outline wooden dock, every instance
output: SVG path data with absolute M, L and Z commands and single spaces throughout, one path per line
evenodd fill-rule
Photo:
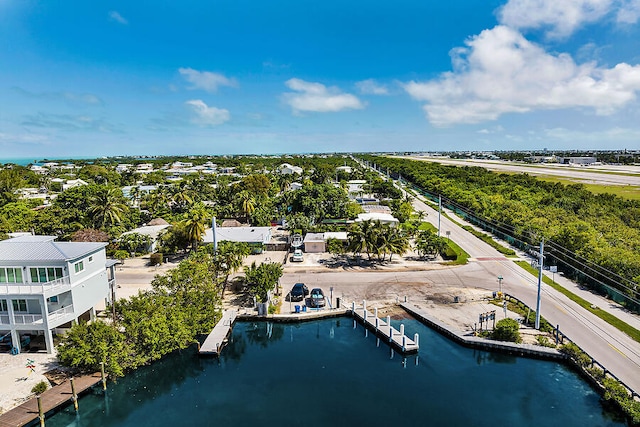
M 219 355 L 222 349 L 237 316 L 237 311 L 234 309 L 229 309 L 224 311 L 222 317 L 200 347 L 199 354 L 202 355 L 211 355 L 215 356 Z
M 0 427 L 21 427 L 32 423 L 37 420 L 39 415 L 37 400 L 35 397 L 21 405 L 8 411 L 0 416 Z M 72 394 L 70 380 L 65 380 L 64 382 L 45 391 L 41 396 L 41 400 L 43 412 L 45 414 L 59 407 L 72 402 Z M 74 383 L 76 394 L 80 395 L 102 380 L 100 372 L 89 375 L 74 377 Z M 83 407 L 80 406 L 80 412 Z
M 390 323 L 389 316 L 386 321 L 377 317 L 377 308 L 373 313 L 364 307 L 357 308 L 352 304 L 352 313 L 353 317 L 363 323 L 365 327 L 373 331 L 378 335 L 386 339 L 389 344 L 403 354 L 417 353 L 419 349 L 418 334 L 414 336 L 415 339 L 408 338 L 404 333 L 404 328 L 402 324 L 400 330 L 395 329 Z

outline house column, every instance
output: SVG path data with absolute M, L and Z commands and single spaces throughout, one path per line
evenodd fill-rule
M 43 316 L 43 320 L 44 334 L 47 353 L 52 354 L 54 346 L 53 342 L 52 333 L 50 327 L 48 318 L 49 314 L 47 303 L 47 299 L 45 295 L 42 295 L 40 301 L 41 307 L 41 311 Z
M 12 347 L 20 348 L 20 342 L 19 335 L 16 329 L 16 325 L 14 316 L 13 301 L 9 296 L 6 300 L 7 301 L 7 305 L 9 321 L 9 326 L 11 334 Z
M 95 307 L 92 307 L 89 312 L 90 316 L 90 321 L 94 321 L 96 318 L 96 312 Z
M 44 335 L 47 352 L 49 354 L 53 353 L 54 344 L 51 330 L 47 328 L 44 332 Z

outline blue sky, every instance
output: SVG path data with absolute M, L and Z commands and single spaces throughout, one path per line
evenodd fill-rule
M 286 153 L 344 151 L 413 151 L 543 149 L 640 149 L 640 0 L 564 0 L 336 1 L 194 1 L 66 1 L 0 0 L 0 158 L 115 155 Z

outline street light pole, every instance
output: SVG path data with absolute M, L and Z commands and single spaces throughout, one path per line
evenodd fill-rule
M 502 292 L 502 284 L 503 276 L 499 275 L 497 278 L 499 282 L 499 291 L 502 298 L 503 293 Z
M 538 268 L 539 266 L 538 282 L 537 297 L 536 310 L 535 329 L 539 331 L 540 323 L 540 316 L 541 294 L 541 288 L 543 272 L 544 252 L 544 239 L 541 240 L 540 247 L 539 257 Z
M 438 209 L 438 237 L 440 237 L 441 233 L 440 234 L 441 226 L 441 214 L 442 206 L 441 201 L 441 197 L 439 194 Z

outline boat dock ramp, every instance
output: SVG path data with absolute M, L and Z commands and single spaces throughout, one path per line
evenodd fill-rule
M 237 316 L 237 311 L 234 309 L 228 309 L 223 312 L 222 317 L 200 347 L 199 352 L 200 355 L 207 355 L 218 356 L 220 353 L 225 343 Z
M 378 310 L 376 307 L 372 313 L 366 307 L 366 301 L 363 300 L 362 307 L 358 308 L 355 306 L 355 302 L 352 302 L 351 312 L 354 319 L 359 320 L 367 328 L 375 332 L 379 336 L 387 340 L 390 346 L 403 354 L 409 354 L 418 352 L 419 348 L 419 335 L 415 333 L 413 340 L 406 336 L 404 330 L 404 324 L 400 324 L 400 330 L 396 329 L 391 325 L 390 316 L 387 316 L 386 320 L 378 318 Z

